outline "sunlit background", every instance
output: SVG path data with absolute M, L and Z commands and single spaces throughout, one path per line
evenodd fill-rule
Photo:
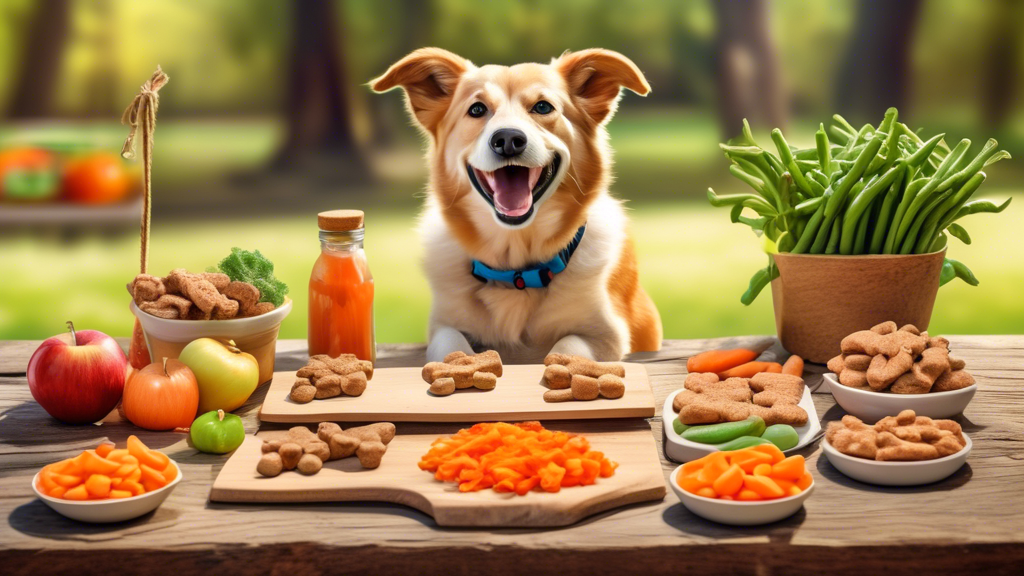
M 941 288 L 931 328 L 940 333 L 1019 333 L 1024 331 L 1024 252 L 1020 249 L 1024 225 L 1024 167 L 1024 1 L 845 1 L 571 0 L 559 1 L 385 0 L 317 1 L 235 0 L 1 0 L 0 13 L 0 159 L 44 146 L 68 174 L 9 184 L 0 196 L 0 339 L 43 338 L 62 331 L 65 319 L 116 336 L 129 336 L 132 324 L 125 285 L 139 271 L 139 166 L 125 163 L 123 179 L 76 195 L 61 188 L 116 157 L 128 129 L 119 125 L 120 113 L 159 63 L 172 79 L 162 93 L 155 141 L 151 273 L 182 267 L 201 272 L 237 247 L 259 250 L 275 261 L 278 277 L 288 283 L 296 306 L 282 328 L 282 337 L 306 337 L 307 278 L 318 251 L 316 212 L 334 207 L 366 210 L 366 247 L 376 283 L 376 324 L 380 342 L 423 342 L 430 296 L 418 262 L 422 252 L 413 229 L 425 180 L 419 137 L 404 115 L 399 93 L 373 95 L 365 83 L 407 52 L 424 45 L 442 46 L 479 64 L 547 61 L 567 49 L 603 47 L 619 51 L 636 61 L 654 89 L 648 98 L 626 95 L 609 129 L 617 160 L 614 194 L 629 201 L 643 284 L 661 310 L 667 339 L 774 332 L 770 296 L 744 308 L 738 300 L 751 274 L 765 263 L 760 241 L 746 227 L 730 224 L 727 210 L 708 207 L 704 190 L 741 191 L 743 184 L 731 178 L 716 143 L 736 134 L 741 118 L 750 117 L 760 138 L 779 125 L 796 145 L 810 145 L 817 125 L 838 111 L 856 124 L 879 121 L 886 107 L 899 106 L 901 119 L 928 136 L 945 131 L 948 140 L 996 138 L 1016 159 L 992 167 L 982 195 L 1015 200 L 1002 215 L 976 215 L 963 222 L 974 238 L 970 247 L 951 240 L 950 255 L 970 265 L 982 283 L 975 289 L 957 281 Z

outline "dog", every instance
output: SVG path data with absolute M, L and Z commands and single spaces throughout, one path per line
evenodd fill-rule
M 660 350 L 663 328 L 655 305 L 639 284 L 636 257 L 622 203 L 610 196 L 611 158 L 606 125 L 616 111 L 622 87 L 643 96 L 651 90 L 644 76 L 633 62 L 617 52 L 601 49 L 566 52 L 546 65 L 537 63 L 476 66 L 460 56 L 439 48 L 422 48 L 401 59 L 369 84 L 378 93 L 402 87 L 410 116 L 428 140 L 429 193 L 419 226 L 425 253 L 425 269 L 433 293 L 426 360 L 441 361 L 450 352 L 496 349 L 507 363 L 536 363 L 549 353 L 577 354 L 601 361 L 618 361 L 629 352 Z

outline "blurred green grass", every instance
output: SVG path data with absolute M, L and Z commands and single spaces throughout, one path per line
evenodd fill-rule
M 743 226 L 729 224 L 727 212 L 692 202 L 638 204 L 630 210 L 640 263 L 641 280 L 662 313 L 666 338 L 697 338 L 774 332 L 770 293 L 764 293 L 750 308 L 738 302 L 750 275 L 765 263 L 759 240 Z M 125 286 L 137 270 L 137 238 L 90 239 L 71 245 L 22 238 L 0 240 L 5 277 L 0 285 L 0 339 L 44 338 L 62 331 L 64 320 L 74 320 L 80 328 L 97 329 L 116 336 L 129 336 L 132 323 Z M 275 262 L 278 276 L 290 285 L 295 308 L 282 327 L 282 338 L 303 338 L 306 334 L 308 274 L 319 252 L 315 217 L 311 215 L 192 223 L 174 222 L 154 226 L 150 270 L 160 274 L 178 266 L 198 271 L 214 264 L 235 246 L 261 250 Z M 969 264 L 982 282 L 975 289 L 957 281 L 941 289 L 931 331 L 948 334 L 1020 333 L 1024 327 L 1024 306 L 1020 305 L 1019 290 L 1024 284 L 1024 255 L 1015 242 L 1024 213 L 1024 203 L 1017 192 L 1015 202 L 1001 216 L 977 215 L 965 222 L 975 241 L 970 247 L 953 242 L 949 254 Z M 376 284 L 375 309 L 378 339 L 382 342 L 419 342 L 425 339 L 430 294 L 419 264 L 422 251 L 414 230 L 416 215 L 412 210 L 376 210 L 367 215 L 366 249 Z M 988 190 L 993 197 L 1005 197 L 1009 190 Z

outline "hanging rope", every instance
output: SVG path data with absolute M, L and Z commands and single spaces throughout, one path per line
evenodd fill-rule
M 135 158 L 135 141 L 137 133 L 141 128 L 142 136 L 143 186 L 143 210 L 140 233 L 140 273 L 147 274 L 148 262 L 151 209 L 151 174 L 153 137 L 159 100 L 158 92 L 170 79 L 158 66 L 152 77 L 142 85 L 140 91 L 122 115 L 121 123 L 129 126 L 130 130 L 122 149 L 121 155 L 127 159 Z

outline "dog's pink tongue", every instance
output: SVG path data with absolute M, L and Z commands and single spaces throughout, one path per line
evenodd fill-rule
M 536 171 L 539 177 L 540 169 L 515 166 L 508 166 L 485 174 L 490 188 L 494 194 L 493 198 L 495 206 L 502 214 L 514 217 L 521 216 L 527 213 L 532 205 L 532 187 L 537 181 L 532 172 Z

